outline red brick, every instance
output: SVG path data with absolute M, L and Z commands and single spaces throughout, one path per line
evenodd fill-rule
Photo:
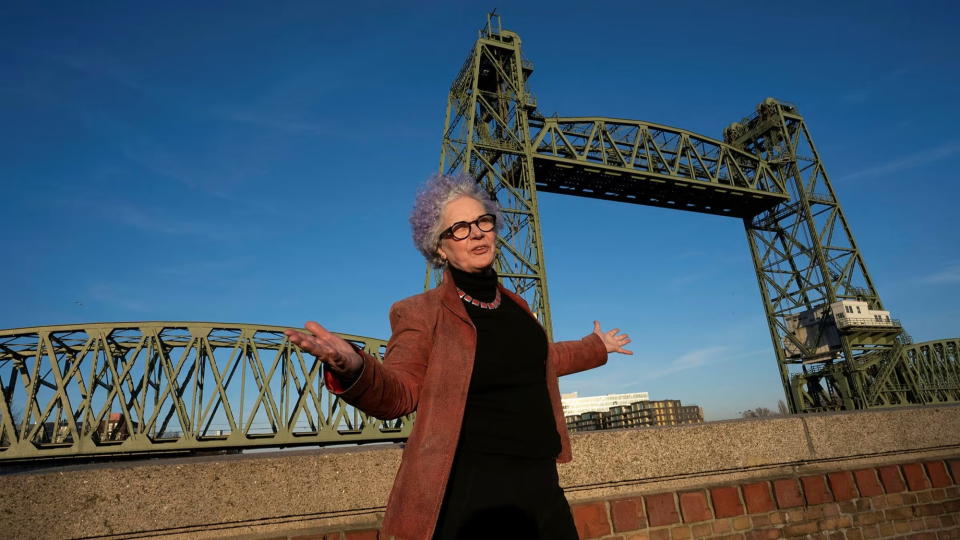
M 681 493 L 679 497 L 680 506 L 684 523 L 689 523 L 703 521 L 714 518 L 707 503 L 705 491 L 696 491 Z
M 722 520 L 717 520 L 713 522 L 713 531 L 718 534 L 723 533 L 727 533 L 732 531 L 732 526 L 729 520 L 724 519 Z
M 769 528 L 767 529 L 755 529 L 746 533 L 746 540 L 771 540 L 780 538 L 780 530 L 775 528 Z
M 659 529 L 655 530 L 649 532 L 650 540 L 670 540 L 670 529 Z
M 891 465 L 877 468 L 878 473 L 884 488 L 887 493 L 898 493 L 906 490 L 906 486 L 902 478 L 899 466 L 895 465 Z
M 804 511 L 804 515 L 803 519 L 806 520 L 819 519 L 824 517 L 823 506 L 821 505 L 812 506 L 806 507 Z
M 851 473 L 847 471 L 842 471 L 828 474 L 828 480 L 834 496 L 837 501 L 844 501 L 853 499 L 859 496 Z
M 773 486 L 776 499 L 779 508 L 790 508 L 804 505 L 804 501 L 799 484 L 796 479 L 792 478 L 780 479 L 773 481 Z
M 943 461 L 931 461 L 924 464 L 928 475 L 934 488 L 940 488 L 950 485 L 952 481 L 945 465 Z
M 611 501 L 611 513 L 614 531 L 618 532 L 638 530 L 644 526 L 643 502 L 641 498 L 631 498 Z
M 942 513 L 944 508 L 943 504 L 939 503 L 931 503 L 929 504 L 919 505 L 914 508 L 914 514 L 917 516 L 929 516 L 938 515 Z
M 672 524 L 680 522 L 680 518 L 673 493 L 666 493 L 664 494 L 650 495 L 645 497 L 646 503 L 647 514 L 650 526 L 655 527 Z
M 708 537 L 712 535 L 712 525 L 709 523 L 700 523 L 692 527 L 692 531 L 694 538 L 701 538 Z
M 812 505 L 816 505 L 828 503 L 834 500 L 826 484 L 826 477 L 818 475 L 816 476 L 801 477 L 801 481 L 804 495 L 808 504 Z
M 741 486 L 748 513 L 761 513 L 770 511 L 776 508 L 771 497 L 770 490 L 768 482 L 759 482 Z
M 902 508 L 889 509 L 884 511 L 885 520 L 889 521 L 900 520 L 905 520 L 914 517 L 914 512 L 913 508 L 909 507 L 900 507 Z
M 354 531 L 349 531 L 345 532 L 344 540 L 379 540 L 379 530 L 373 529 L 368 530 Z
M 949 466 L 953 479 L 953 483 L 960 484 L 960 460 L 953 460 L 949 462 Z
M 572 512 L 577 530 L 581 539 L 601 537 L 611 533 L 610 525 L 607 516 L 607 512 L 606 503 L 598 502 L 580 504 L 573 506 Z
M 783 528 L 783 534 L 788 537 L 793 536 L 801 536 L 817 532 L 818 526 L 816 522 L 808 522 L 799 524 L 789 525 Z
M 692 535 L 690 528 L 686 526 L 679 526 L 670 529 L 671 540 L 689 540 Z
M 902 467 L 905 478 L 906 476 L 907 485 L 910 491 L 922 491 L 930 488 L 930 484 L 924 472 L 922 464 L 918 463 L 912 463 L 910 464 L 904 464 Z
M 883 494 L 883 489 L 878 480 L 875 469 L 854 470 L 854 476 L 861 496 L 868 497 Z
M 744 514 L 744 507 L 740 500 L 739 490 L 734 486 L 719 487 L 711 488 L 710 493 L 716 518 L 725 518 Z

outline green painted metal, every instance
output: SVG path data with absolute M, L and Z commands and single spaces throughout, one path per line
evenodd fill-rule
M 533 68 L 523 60 L 518 34 L 501 29 L 499 16 L 491 15 L 450 90 L 440 159 L 441 172 L 466 171 L 483 183 L 506 207 L 511 220 L 502 239 L 498 268 L 519 293 L 531 295 L 534 308 L 549 331 L 549 307 L 536 201 L 537 190 L 737 217 L 744 223 L 784 389 L 792 412 L 857 409 L 897 405 L 960 400 L 949 384 L 935 391 L 938 374 L 957 370 L 955 355 L 944 354 L 942 371 L 932 372 L 932 364 L 913 361 L 903 328 L 884 309 L 802 116 L 793 105 L 767 98 L 753 115 L 724 129 L 723 142 L 673 127 L 631 120 L 594 117 L 545 117 L 536 110 L 536 101 L 524 85 Z M 835 311 L 849 306 L 885 315 L 848 315 Z M 438 279 L 428 271 L 427 287 Z
M 0 403 L 0 460 L 32 460 L 50 457 L 176 452 L 238 448 L 275 447 L 403 440 L 408 436 L 413 416 L 385 422 L 369 417 L 327 392 L 321 381 L 321 363 L 286 340 L 283 327 L 199 322 L 132 322 L 39 327 L 0 331 L 0 384 L 4 396 Z M 340 337 L 382 358 L 385 341 L 340 333 Z
M 900 386 L 893 374 L 913 373 L 897 339 L 904 331 L 897 320 L 869 321 L 831 311 L 829 306 L 842 302 L 859 302 L 873 312 L 884 309 L 804 119 L 795 106 L 769 98 L 759 104 L 753 115 L 725 129 L 726 141 L 768 162 L 787 185 L 791 198 L 744 221 L 785 392 L 792 412 L 860 409 L 887 405 L 925 402 L 917 378 L 907 400 L 879 398 L 896 392 L 882 385 Z M 806 327 L 797 329 L 801 319 L 806 319 Z
M 499 16 L 491 14 L 450 89 L 440 156 L 440 172 L 445 173 L 465 172 L 478 180 L 499 203 L 503 220 L 498 240 L 498 256 L 494 264 L 503 282 L 524 298 L 550 335 L 552 331 L 534 174 L 528 114 L 537 104 L 524 85 L 534 69 L 521 55 L 519 35 L 502 29 Z M 442 274 L 428 267 L 425 288 L 438 282 Z
M 535 132 L 533 143 L 535 153 L 534 160 L 538 190 L 721 215 L 743 217 L 750 216 L 790 199 L 784 182 L 767 162 L 723 142 L 681 129 L 639 121 L 608 118 L 544 118 L 537 115 L 529 121 Z

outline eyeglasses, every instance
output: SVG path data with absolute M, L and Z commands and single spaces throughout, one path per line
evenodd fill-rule
M 475 225 L 480 232 L 490 232 L 496 227 L 496 216 L 492 214 L 485 214 L 480 216 L 475 220 L 470 222 L 462 221 L 455 223 L 439 234 L 441 239 L 450 237 L 456 240 L 462 240 L 467 238 L 470 234 L 472 225 Z

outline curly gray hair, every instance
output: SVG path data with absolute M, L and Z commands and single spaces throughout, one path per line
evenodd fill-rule
M 457 198 L 465 196 L 473 198 L 482 204 L 487 212 L 496 216 L 498 229 L 501 222 L 501 217 L 498 204 L 490 196 L 472 177 L 462 173 L 453 175 L 436 174 L 427 179 L 418 191 L 409 220 L 411 224 L 414 244 L 429 263 L 436 267 L 441 267 L 446 263 L 437 252 L 442 228 L 441 214 L 446 205 Z

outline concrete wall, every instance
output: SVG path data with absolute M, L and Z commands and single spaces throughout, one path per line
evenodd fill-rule
M 885 532 L 904 535 L 902 522 L 909 522 L 910 532 L 940 538 L 960 538 L 955 520 L 960 508 L 960 405 L 719 422 L 694 425 L 574 434 L 574 462 L 560 467 L 560 474 L 583 538 L 643 538 L 683 540 L 688 537 L 818 535 L 830 530 L 854 540 Z M 150 536 L 194 538 L 376 538 L 384 504 L 401 455 L 398 446 L 384 446 L 126 462 L 91 466 L 56 467 L 0 475 L 0 538 L 124 538 Z M 750 500 L 766 493 L 773 506 L 750 506 Z M 741 514 L 725 515 L 729 505 L 743 510 Z M 859 523 L 868 512 L 873 523 Z M 849 479 L 854 491 L 845 488 L 843 478 Z M 870 474 L 881 488 L 876 494 Z

